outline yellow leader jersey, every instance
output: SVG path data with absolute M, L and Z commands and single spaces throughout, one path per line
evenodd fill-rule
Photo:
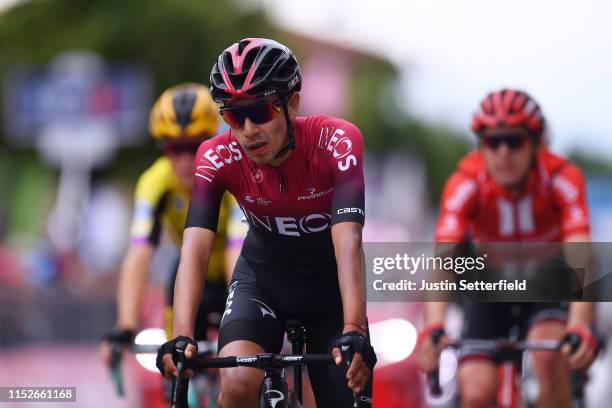
M 142 174 L 137 183 L 135 193 L 135 205 L 130 235 L 132 243 L 147 243 L 157 246 L 159 242 L 163 227 L 176 244 L 180 247 L 182 240 L 182 236 L 190 200 L 190 192 L 179 181 L 172 169 L 169 159 L 161 156 L 155 163 Z M 225 268 L 224 253 L 226 246 L 241 244 L 247 230 L 246 224 L 241 222 L 242 214 L 234 198 L 226 192 L 221 203 L 219 219 L 215 242 L 208 269 L 207 282 L 223 282 Z

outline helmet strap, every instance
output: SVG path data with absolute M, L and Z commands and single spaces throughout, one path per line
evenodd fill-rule
M 289 116 L 287 104 L 287 100 L 289 99 L 289 96 L 284 96 L 281 100 L 281 105 L 287 125 L 287 133 L 289 141 L 275 156 L 274 159 L 277 159 L 283 156 L 289 151 L 295 149 L 295 140 L 293 130 L 293 124 Z

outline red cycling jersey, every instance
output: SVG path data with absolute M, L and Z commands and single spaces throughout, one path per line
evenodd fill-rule
M 518 194 L 511 194 L 495 183 L 491 176 L 487 173 L 484 159 L 477 149 L 464 157 L 445 185 L 436 232 L 436 242 L 460 242 L 469 238 L 477 242 L 514 242 L 523 241 L 546 242 L 562 242 L 572 234 L 589 232 L 589 222 L 584 180 L 580 169 L 561 156 L 552 153 L 545 147 L 540 147 L 537 153 L 535 162 L 522 193 Z
M 250 160 L 230 130 L 202 143 L 198 151 L 195 162 L 195 184 L 189 210 L 186 227 L 200 227 L 216 230 L 220 202 L 224 191 L 230 191 L 242 208 L 250 227 L 243 249 L 243 256 L 257 259 L 263 262 L 284 255 L 301 252 L 306 257 L 313 258 L 313 248 L 320 248 L 333 257 L 330 229 L 333 224 L 346 221 L 364 223 L 363 139 L 358 127 L 344 120 L 320 115 L 295 118 L 294 129 L 296 146 L 288 158 L 277 168 L 266 165 L 258 165 Z

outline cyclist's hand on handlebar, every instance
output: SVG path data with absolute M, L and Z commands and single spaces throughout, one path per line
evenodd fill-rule
M 364 389 L 369 378 L 371 374 L 371 370 L 367 366 L 364 361 L 362 355 L 359 353 L 355 353 L 353 356 L 350 367 L 347 371 L 346 377 L 348 381 L 348 387 L 354 392 L 359 393 Z
M 158 350 L 156 362 L 156 365 L 162 375 L 169 379 L 173 379 L 179 375 L 178 363 L 195 356 L 197 352 L 197 345 L 193 340 L 185 336 L 179 336 L 163 344 Z M 189 369 L 185 369 L 182 376 L 189 377 L 193 376 L 193 371 Z
M 364 390 L 377 360 L 374 350 L 366 338 L 358 332 L 354 331 L 343 334 L 341 338 L 336 341 L 332 350 L 332 356 L 336 365 L 340 365 L 346 363 L 345 358 L 351 360 L 346 375 L 348 387 L 355 393 L 359 393 Z
M 571 368 L 575 370 L 583 370 L 588 368 L 593 362 L 596 356 L 598 348 L 598 343 L 589 327 L 584 325 L 577 325 L 567 329 L 567 334 L 564 340 L 565 344 L 562 346 L 561 351 L 566 357 L 566 359 Z M 580 340 L 576 342 L 577 346 L 572 347 L 571 340 L 572 336 Z
M 445 335 L 443 324 L 430 324 L 423 329 L 419 334 L 418 339 L 418 352 L 417 356 L 418 362 L 422 370 L 429 372 L 437 368 L 439 363 L 440 354 L 443 349 L 450 343 L 450 339 Z
M 134 330 L 129 329 L 116 329 L 104 337 L 104 338 L 100 347 L 100 351 L 101 357 L 105 365 L 110 367 L 113 364 L 115 356 L 112 354 L 118 350 L 121 353 L 125 352 L 128 345 L 132 343 L 135 336 Z M 119 348 L 114 349 L 114 346 L 119 346 Z

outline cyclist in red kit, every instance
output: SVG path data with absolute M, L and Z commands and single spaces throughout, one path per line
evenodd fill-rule
M 221 113 L 231 130 L 201 144 L 195 160 L 195 186 L 188 214 L 174 299 L 174 335 L 179 337 L 163 346 L 158 356 L 158 368 L 169 377 L 177 372 L 170 355 L 177 339 L 193 339 L 193 317 L 204 279 L 201 270 L 206 267 L 217 225 L 220 200 L 226 190 L 231 192 L 239 203 L 249 224 L 249 231 L 233 275 L 219 336 L 219 356 L 244 355 L 281 351 L 286 320 L 300 318 L 307 326 L 307 349 L 309 353 L 332 353 L 339 366 L 341 359 L 338 347 L 350 344 L 357 351 L 347 372 L 340 367 L 308 367 L 318 407 L 348 407 L 353 405 L 353 392 L 361 393 L 359 406 L 371 406 L 372 372 L 376 359 L 368 338 L 361 237 L 364 216 L 363 139 L 358 127 L 344 120 L 325 116 L 297 117 L 302 77 L 296 59 L 288 48 L 272 40 L 251 38 L 232 45 L 221 54 L 211 73 L 211 92 L 215 101 L 222 104 Z M 256 403 L 263 373 L 251 368 L 221 369 L 220 407 L 240 407 Z M 190 345 L 186 357 L 196 350 Z
M 473 119 L 472 128 L 478 137 L 478 148 L 466 156 L 448 180 L 444 190 L 436 232 L 436 242 L 590 242 L 589 223 L 584 181 L 581 170 L 566 159 L 551 152 L 544 144 L 545 123 L 539 106 L 527 93 L 512 89 L 503 89 L 486 95 Z M 582 341 L 579 349 L 570 356 L 569 347 L 564 348 L 565 359 L 552 352 L 534 352 L 534 363 L 540 386 L 539 403 L 543 406 L 570 406 L 569 368 L 584 369 L 592 363 L 595 353 L 595 341 L 590 329 L 593 317 L 592 304 L 581 302 L 571 303 L 568 315 L 560 302 L 541 303 L 472 303 L 467 306 L 464 334 L 465 338 L 494 339 L 509 336 L 511 321 L 519 319 L 521 336 L 534 340 L 551 339 L 560 340 L 568 333 L 577 333 Z M 483 353 L 461 355 L 459 382 L 462 406 L 467 407 L 493 406 L 497 387 L 496 367 L 491 356 Z M 427 304 L 426 317 L 427 326 L 422 335 L 422 365 L 429 370 L 437 364 L 440 347 L 434 347 L 430 337 L 431 332 L 443 333 L 446 303 L 432 303 Z M 442 336 L 441 347 L 449 341 Z

